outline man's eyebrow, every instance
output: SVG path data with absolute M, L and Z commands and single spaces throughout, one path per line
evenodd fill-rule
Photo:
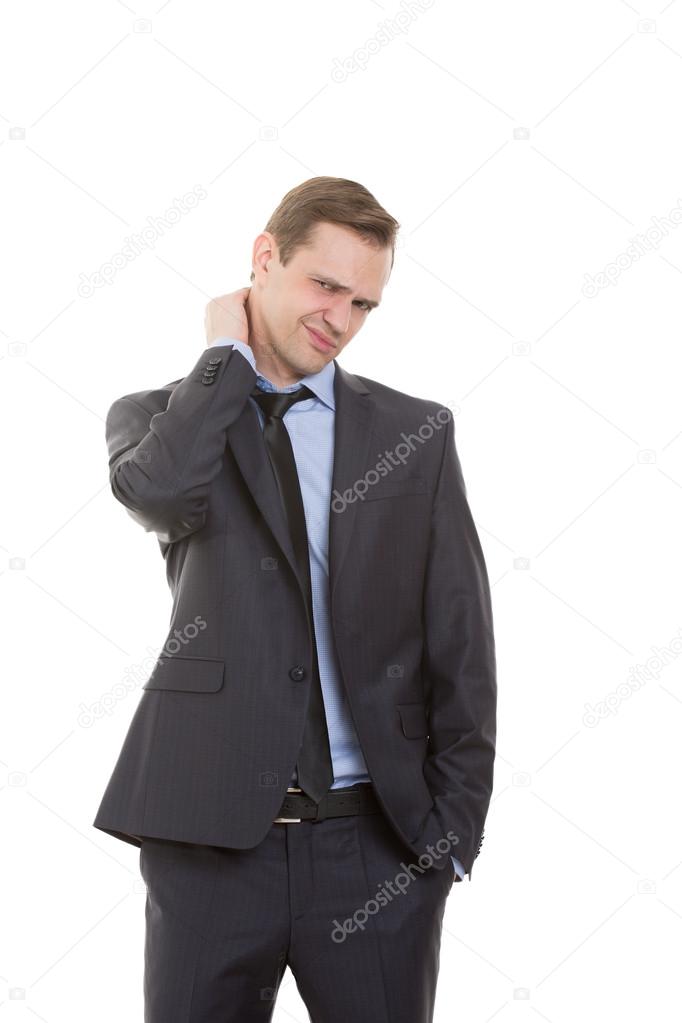
M 313 275 L 342 292 L 347 293 L 353 290 L 349 287 L 341 284 L 333 278 L 321 273 Z M 359 301 L 367 304 L 372 309 L 377 308 L 380 303 L 369 299 L 359 298 Z

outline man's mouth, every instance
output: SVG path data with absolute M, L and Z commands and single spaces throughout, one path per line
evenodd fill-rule
M 335 344 L 328 340 L 325 336 L 321 335 L 311 328 L 304 325 L 310 336 L 313 345 L 319 350 L 326 352 L 332 351 L 336 348 Z

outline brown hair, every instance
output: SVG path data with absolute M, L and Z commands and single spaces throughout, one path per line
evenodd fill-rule
M 400 225 L 377 201 L 373 195 L 360 183 L 348 179 L 325 176 L 318 176 L 304 181 L 286 194 L 270 217 L 264 229 L 272 234 L 277 242 L 281 264 L 285 266 L 297 250 L 307 244 L 317 223 L 329 222 L 350 228 L 378 248 L 392 247 L 391 270 L 394 262 L 396 236 Z M 254 281 L 255 275 L 252 270 L 250 280 Z

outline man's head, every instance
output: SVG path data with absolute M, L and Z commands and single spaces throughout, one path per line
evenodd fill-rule
M 251 330 L 249 341 L 255 352 L 259 370 L 280 387 L 318 371 L 338 355 L 363 325 L 372 309 L 378 305 L 393 265 L 396 235 L 399 225 L 361 184 L 345 179 L 318 176 L 305 182 L 286 194 L 254 244 L 252 283 L 247 305 Z M 331 341 L 332 347 L 317 344 L 311 330 Z

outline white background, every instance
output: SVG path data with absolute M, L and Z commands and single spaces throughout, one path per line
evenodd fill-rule
M 80 2 L 5 4 L 0 35 L 0 151 L 2 246 L 0 329 L 0 405 L 3 415 L 0 592 L 4 638 L 0 747 L 1 881 L 0 1020 L 141 1020 L 144 893 L 136 850 L 90 826 L 140 694 L 111 701 L 113 688 L 134 671 L 142 684 L 166 633 L 171 601 L 156 540 L 133 523 L 109 493 L 103 419 L 115 397 L 184 377 L 204 348 L 203 309 L 210 298 L 249 284 L 252 242 L 285 192 L 307 178 L 324 173 L 361 181 L 402 225 L 395 267 L 381 306 L 339 359 L 344 368 L 455 408 L 457 445 L 492 584 L 499 667 L 499 752 L 486 836 L 471 882 L 454 885 L 446 907 L 436 1021 L 679 1020 L 679 989 L 672 984 L 682 939 L 680 514 L 682 510 L 682 422 L 680 390 L 682 3 L 615 0 L 412 4 L 380 2 L 223 4 L 188 0 Z M 80 288 L 142 230 L 198 185 L 207 196 L 91 295 Z M 274 1020 L 308 1020 L 289 971 L 278 997 Z M 584 287 L 612 263 L 611 284 Z M 109 712 L 93 721 L 85 711 L 109 701 Z

